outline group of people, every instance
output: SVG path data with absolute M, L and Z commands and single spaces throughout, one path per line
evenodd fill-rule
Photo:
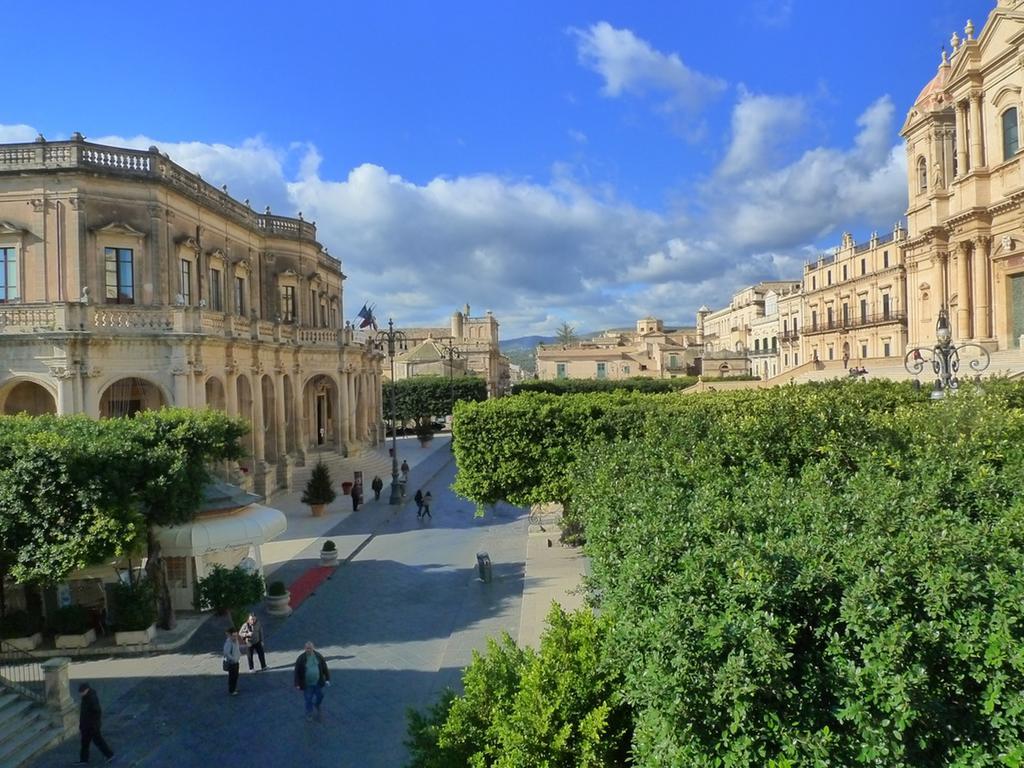
M 422 489 L 418 489 L 414 496 L 414 500 L 417 506 L 417 518 L 427 517 L 432 519 L 430 508 L 432 501 L 432 495 L 429 490 L 424 494 Z
M 226 638 L 223 649 L 223 666 L 228 675 L 228 693 L 232 696 L 238 695 L 238 680 L 243 644 L 248 647 L 248 664 L 250 672 L 254 670 L 254 655 L 258 657 L 261 665 L 259 671 L 267 670 L 264 646 L 262 625 L 254 614 L 250 614 L 246 622 L 237 630 L 230 628 L 226 630 Z M 309 720 L 320 717 L 324 688 L 330 684 L 330 673 L 324 658 L 315 648 L 312 642 L 307 642 L 303 652 L 295 661 L 293 669 L 295 688 L 304 692 L 306 716 Z

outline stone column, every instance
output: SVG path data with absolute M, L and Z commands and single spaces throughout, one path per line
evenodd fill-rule
M 982 96 L 980 92 L 971 92 L 971 167 L 975 170 L 985 165 L 984 156 L 984 151 L 982 135 L 982 117 L 981 113 L 982 103 Z
M 343 371 L 339 376 L 339 393 L 340 397 L 339 410 L 339 416 L 341 440 L 347 448 L 352 442 L 350 432 L 350 396 L 348 383 L 351 374 Z
M 225 409 L 227 414 L 234 417 L 239 417 L 239 410 L 237 392 L 237 374 L 231 366 L 225 368 Z
M 969 166 L 968 159 L 967 105 L 966 102 L 960 102 L 955 107 L 957 140 L 956 145 L 957 167 L 957 177 L 965 175 L 968 171 Z
M 285 393 L 283 379 L 283 369 L 275 369 L 273 378 L 275 397 L 274 401 L 275 407 L 274 422 L 273 426 L 275 430 L 279 462 L 287 453 L 287 442 L 285 408 Z
M 334 378 L 334 395 L 335 399 L 332 405 L 334 414 L 335 414 L 333 431 L 336 447 L 336 451 L 343 456 L 348 456 L 348 446 L 345 436 L 344 426 L 343 422 L 344 418 L 344 412 L 343 403 L 344 391 L 343 380 L 344 374 L 338 373 Z
M 262 375 L 259 368 L 253 367 L 252 372 L 251 391 L 252 407 L 253 451 L 254 473 L 256 472 L 256 467 L 262 464 L 265 460 L 265 421 L 263 404 Z
M 990 282 L 990 266 L 989 259 L 991 244 L 991 237 L 977 237 L 974 242 L 972 271 L 973 275 L 973 326 L 975 339 L 989 339 L 992 335 L 991 329 Z
M 174 399 L 173 405 L 177 407 L 188 407 L 192 405 L 189 401 L 188 394 L 189 387 L 188 385 L 189 373 L 184 366 L 172 369 L 173 382 L 172 387 L 172 395 Z
M 78 713 L 71 695 L 69 687 L 69 669 L 70 659 L 66 657 L 53 657 L 40 664 L 44 674 L 44 686 L 46 705 L 52 711 L 65 734 L 69 734 L 75 731 L 78 725 Z
M 968 275 L 969 245 L 967 241 L 956 243 L 957 259 L 957 296 L 958 296 L 956 337 L 962 339 L 971 338 L 970 325 L 970 311 L 969 280 Z
M 297 368 L 293 368 L 294 375 L 293 380 L 293 416 L 296 444 L 296 449 L 304 456 L 309 447 L 308 432 L 308 422 L 304 407 L 306 400 L 306 386 L 302 381 L 301 371 Z
M 348 403 L 348 438 L 350 442 L 354 443 L 358 441 L 357 433 L 356 412 L 357 402 L 356 397 L 356 382 L 355 378 L 357 374 L 352 372 L 347 375 Z
M 357 387 L 357 430 L 360 441 L 365 441 L 368 436 L 368 394 L 367 375 L 360 372 Z

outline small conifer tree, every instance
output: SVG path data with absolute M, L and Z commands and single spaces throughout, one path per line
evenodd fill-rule
M 309 505 L 330 504 L 336 497 L 328 467 L 322 461 L 318 461 L 314 468 L 305 488 L 301 501 L 305 504 Z

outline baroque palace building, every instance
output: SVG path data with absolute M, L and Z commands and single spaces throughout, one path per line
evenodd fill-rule
M 400 380 L 420 375 L 477 376 L 485 380 L 489 397 L 498 397 L 507 393 L 510 383 L 510 366 L 508 358 L 500 352 L 499 323 L 489 309 L 481 316 L 471 316 L 469 303 L 461 310 L 457 310 L 452 314 L 449 327 L 409 327 L 401 329 L 406 334 L 406 349 L 395 357 L 395 379 Z
M 155 147 L 142 151 L 91 144 L 76 134 L 68 141 L 0 144 L 0 412 L 80 414 L 101 418 L 164 406 L 211 407 L 246 419 L 252 426 L 236 482 L 265 495 L 289 485 L 293 467 L 303 465 L 311 453 L 344 455 L 380 438 L 381 354 L 369 338 L 344 325 L 342 265 L 318 242 L 315 223 L 256 211 L 173 162 Z
M 704 371 L 713 375 L 717 355 L 730 347 L 745 350 L 754 374 L 787 382 L 842 374 L 846 367 L 888 377 L 909 377 L 902 361 L 910 347 L 933 345 L 939 309 L 948 309 L 954 341 L 975 341 L 991 353 L 991 372 L 1024 373 L 1024 175 L 1021 165 L 1020 123 L 1024 85 L 1024 0 L 998 0 L 979 35 L 971 21 L 950 39 L 952 54 L 943 53 L 938 70 L 913 103 L 901 130 L 907 157 L 908 204 L 905 227 L 898 223 L 890 233 L 857 245 L 848 232 L 834 251 L 806 265 L 797 290 L 779 292 L 772 354 L 763 350 L 771 313 L 749 311 L 751 292 L 767 284 L 745 288 L 735 295 L 729 307 L 713 312 L 704 306 L 697 313 L 699 329 L 703 324 Z M 756 328 L 753 348 L 741 335 Z

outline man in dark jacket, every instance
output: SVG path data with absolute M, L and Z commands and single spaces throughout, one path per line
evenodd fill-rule
M 97 694 L 88 684 L 83 682 L 79 686 L 79 692 L 81 696 L 80 719 L 80 730 L 81 740 L 79 764 L 88 764 L 90 744 L 94 742 L 110 763 L 114 759 L 114 754 L 101 734 L 101 723 L 102 713 Z
M 315 705 L 316 719 L 320 718 L 324 687 L 330 685 L 330 674 L 324 658 L 320 653 L 315 650 L 312 642 L 306 642 L 304 652 L 297 658 L 294 669 L 294 680 L 296 688 L 302 690 L 304 694 L 306 715 L 307 721 L 312 720 Z

